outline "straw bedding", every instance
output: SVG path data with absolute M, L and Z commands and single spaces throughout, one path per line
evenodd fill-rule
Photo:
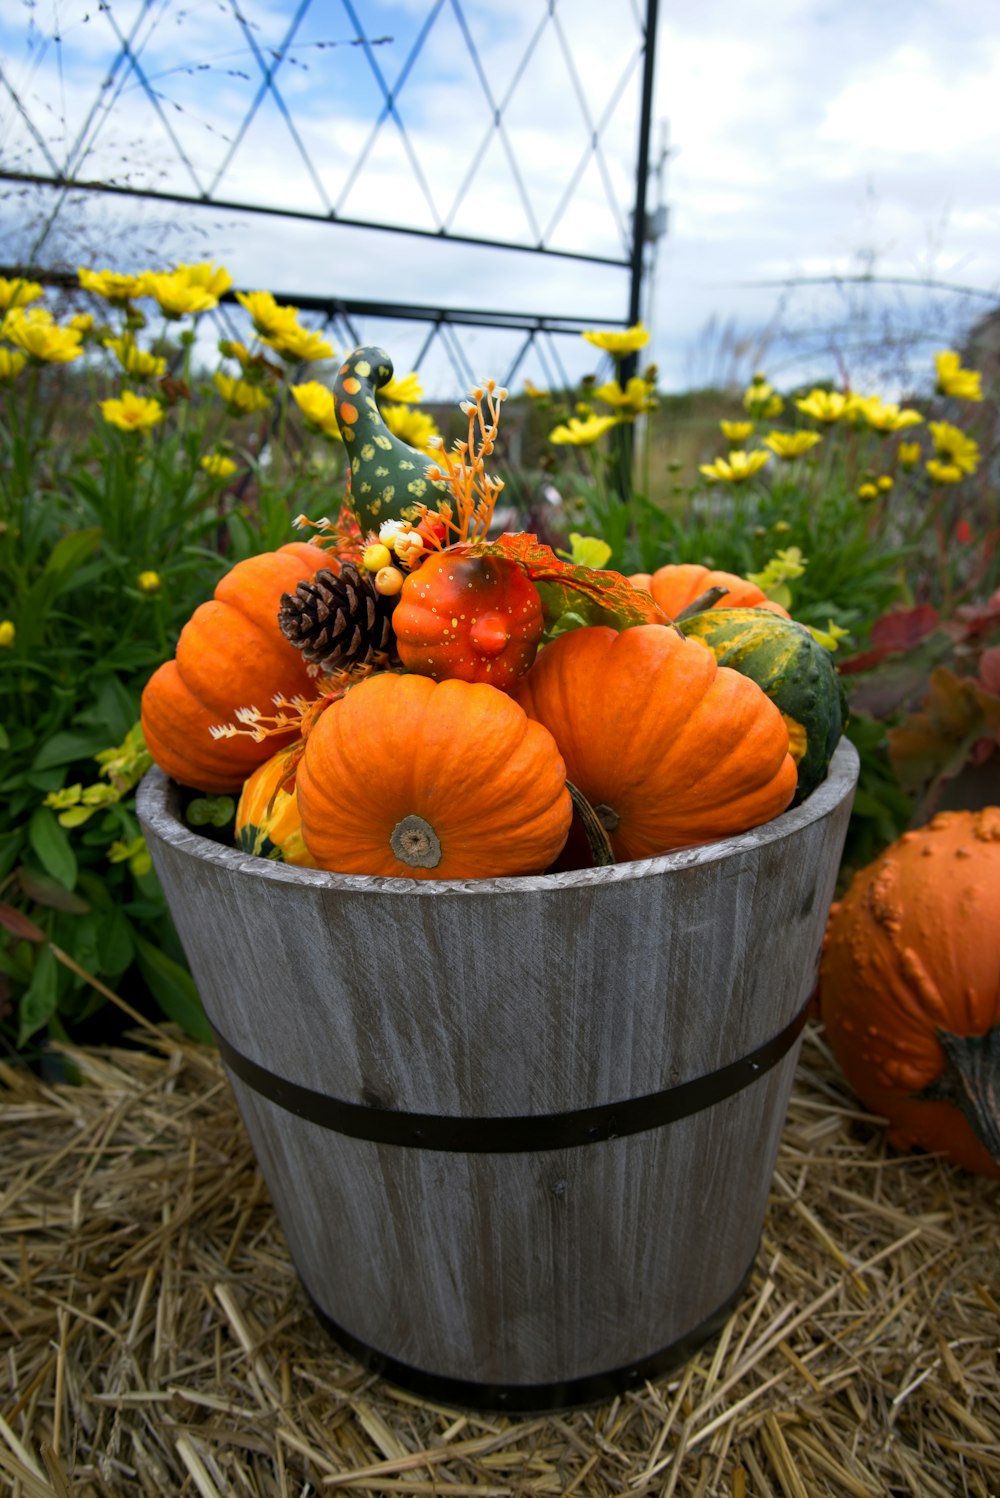
M 862 1112 L 840 1079 L 816 1031 L 806 1037 L 754 1278 L 722 1335 L 679 1373 L 599 1408 L 541 1417 L 484 1416 L 431 1406 L 376 1379 L 330 1342 L 313 1318 L 295 1276 L 216 1055 L 165 1031 L 151 1038 L 155 1050 L 72 1050 L 82 1086 L 57 1088 L 0 1064 L 0 1489 L 19 1495 L 195 1495 L 428 1494 L 504 1498 L 532 1495 L 724 1498 L 949 1498 L 1000 1495 L 1000 1185 L 958 1173 L 934 1157 L 900 1157 L 887 1151 L 880 1124 Z

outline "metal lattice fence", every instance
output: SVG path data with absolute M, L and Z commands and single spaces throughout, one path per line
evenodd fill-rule
M 561 335 L 602 323 L 625 325 L 641 316 L 657 0 L 603 6 L 524 0 L 501 9 L 475 0 L 397 0 L 394 4 L 323 0 L 222 0 L 193 7 L 184 0 L 65 0 L 37 1 L 17 21 L 0 18 L 0 221 L 8 263 L 54 279 L 82 256 L 104 265 L 109 244 L 169 247 L 193 233 L 226 261 L 243 289 L 263 285 L 335 327 L 346 342 L 370 341 L 391 327 L 417 370 L 447 367 L 464 386 L 483 340 L 502 352 L 507 382 L 533 368 L 550 384 L 569 384 Z

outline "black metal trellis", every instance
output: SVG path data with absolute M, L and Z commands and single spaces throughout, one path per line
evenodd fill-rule
M 115 50 L 99 89 L 72 137 L 65 131 L 64 150 L 55 150 L 32 110 L 32 101 L 0 61 L 0 95 L 8 95 L 27 141 L 42 158 L 43 171 L 0 166 L 0 181 L 42 188 L 53 194 L 30 256 L 32 274 L 46 278 L 46 247 L 71 195 L 82 193 L 105 199 L 128 199 L 261 216 L 504 252 L 525 258 L 538 257 L 619 269 L 628 279 L 627 313 L 620 319 L 552 315 L 545 309 L 512 312 L 364 298 L 326 297 L 295 289 L 276 295 L 355 332 L 351 319 L 365 317 L 426 323 L 428 330 L 414 367 L 418 368 L 435 342 L 440 342 L 462 384 L 470 378 L 453 331 L 459 327 L 498 328 L 523 334 L 505 379 L 508 384 L 534 346 L 542 364 L 566 380 L 555 339 L 603 322 L 625 327 L 641 317 L 646 243 L 646 205 L 658 0 L 630 0 L 620 6 L 621 24 L 635 26 L 636 43 L 609 85 L 600 109 L 589 102 L 572 47 L 572 9 L 564 26 L 557 0 L 539 0 L 539 16 L 502 91 L 496 90 L 462 0 L 432 0 L 395 77 L 389 78 L 379 56 L 382 39 L 366 29 L 364 7 L 340 0 L 359 56 L 376 91 L 377 111 L 336 195 L 327 188 L 283 91 L 282 76 L 295 60 L 295 47 L 315 0 L 298 0 L 288 13 L 280 42 L 268 50 L 237 0 L 225 0 L 218 9 L 232 21 L 256 72 L 251 101 L 214 168 L 195 162 L 171 121 L 169 103 L 144 60 L 153 34 L 175 0 L 143 0 L 127 27 L 120 25 L 111 0 L 105 0 L 98 13 L 112 29 Z M 421 55 L 432 46 L 436 23 L 446 14 L 454 19 L 489 119 L 448 207 L 439 207 L 407 123 L 407 89 Z M 508 130 L 509 110 L 546 33 L 554 41 L 587 139 L 549 217 L 538 212 Z M 148 102 L 184 175 L 183 185 L 156 186 L 89 176 L 85 172 L 127 88 L 137 88 Z M 226 180 L 258 113 L 269 97 L 277 108 L 318 205 L 279 206 L 226 193 Z M 349 199 L 385 128 L 392 125 L 430 224 L 388 222 L 348 211 Z M 460 232 L 455 226 L 480 166 L 494 141 L 499 143 L 530 237 L 523 241 Z M 620 253 L 599 254 L 581 244 L 558 244 L 554 239 L 591 164 L 595 165 Z M 640 90 L 633 202 L 621 203 L 604 149 L 604 137 L 617 108 L 637 79 Z M 44 45 L 62 45 L 56 33 Z

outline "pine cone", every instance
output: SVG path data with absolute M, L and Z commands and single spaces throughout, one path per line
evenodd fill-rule
M 323 568 L 313 579 L 300 582 L 294 594 L 282 594 L 278 624 L 286 639 L 303 653 L 306 660 L 328 672 L 356 664 L 369 664 L 381 657 L 388 664 L 398 664 L 395 636 L 391 626 L 391 614 L 397 599 L 380 594 L 369 576 L 350 563 L 343 563 L 339 575 Z

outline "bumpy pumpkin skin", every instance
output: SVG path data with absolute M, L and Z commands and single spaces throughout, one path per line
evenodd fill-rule
M 283 788 L 290 774 L 294 774 L 296 757 L 300 751 L 300 744 L 296 742 L 279 750 L 255 770 L 245 783 L 237 808 L 235 823 L 235 845 L 239 850 L 264 858 L 297 866 L 316 867 L 303 839 L 296 787 Z
M 714 587 L 724 587 L 729 591 L 713 606 L 717 608 L 761 608 L 784 618 L 790 617 L 783 607 L 769 599 L 757 585 L 729 572 L 709 569 L 698 564 L 669 564 L 658 569 L 652 574 L 641 573 L 630 576 L 629 581 L 635 586 L 650 592 L 661 609 L 672 619 L 703 593 Z
M 281 595 L 322 568 L 339 566 L 328 551 L 302 543 L 292 543 L 274 552 L 260 554 L 235 565 L 217 584 L 213 599 L 199 606 L 181 632 L 175 659 L 160 666 L 144 689 L 141 712 L 143 731 L 153 760 L 176 781 L 211 794 L 239 792 L 246 778 L 285 741 L 275 737 L 258 744 L 245 735 L 213 741 L 210 727 L 231 721 L 237 708 L 252 705 L 267 711 L 276 693 L 287 697 L 311 693 L 311 680 L 301 654 L 285 640 L 276 624 Z
M 922 1092 L 938 1083 L 947 1066 L 938 1031 L 959 1037 L 987 1036 L 1000 1022 L 1000 807 L 990 807 L 978 812 L 942 812 L 925 827 L 907 833 L 855 878 L 843 900 L 833 907 L 820 966 L 819 1004 L 829 1043 L 852 1088 L 868 1108 L 890 1120 L 889 1140 L 899 1147 L 940 1151 L 961 1168 L 1000 1178 L 1000 1160 L 993 1159 L 955 1102 L 920 1098 Z
M 386 673 L 363 681 L 325 711 L 310 732 L 296 782 L 305 841 L 318 866 L 343 873 L 424 879 L 460 879 L 541 873 L 551 863 L 564 843 L 572 815 L 564 765 L 551 734 L 530 720 L 510 696 L 487 684 Z
M 514 694 L 529 715 L 549 727 L 565 760 L 567 776 L 595 808 L 609 832 L 616 860 L 635 860 L 733 835 L 772 819 L 787 807 L 796 789 L 796 766 L 788 752 L 788 731 L 777 708 L 752 681 L 716 663 L 709 650 L 660 625 L 644 625 L 618 632 L 606 627 L 581 628 L 562 635 L 545 648 Z
M 789 729 L 790 751 L 798 766 L 797 803 L 806 798 L 824 778 L 847 717 L 845 692 L 829 654 L 804 627 L 758 608 L 738 609 L 714 608 L 683 621 L 679 626 L 686 637 L 699 640 L 711 651 L 717 662 L 753 679 L 780 709 Z
M 445 552 L 430 555 L 405 581 L 392 620 L 401 662 L 412 672 L 438 680 L 451 679 L 486 682 L 506 691 L 531 667 L 545 626 L 539 592 L 516 564 L 501 558 L 459 556 Z

